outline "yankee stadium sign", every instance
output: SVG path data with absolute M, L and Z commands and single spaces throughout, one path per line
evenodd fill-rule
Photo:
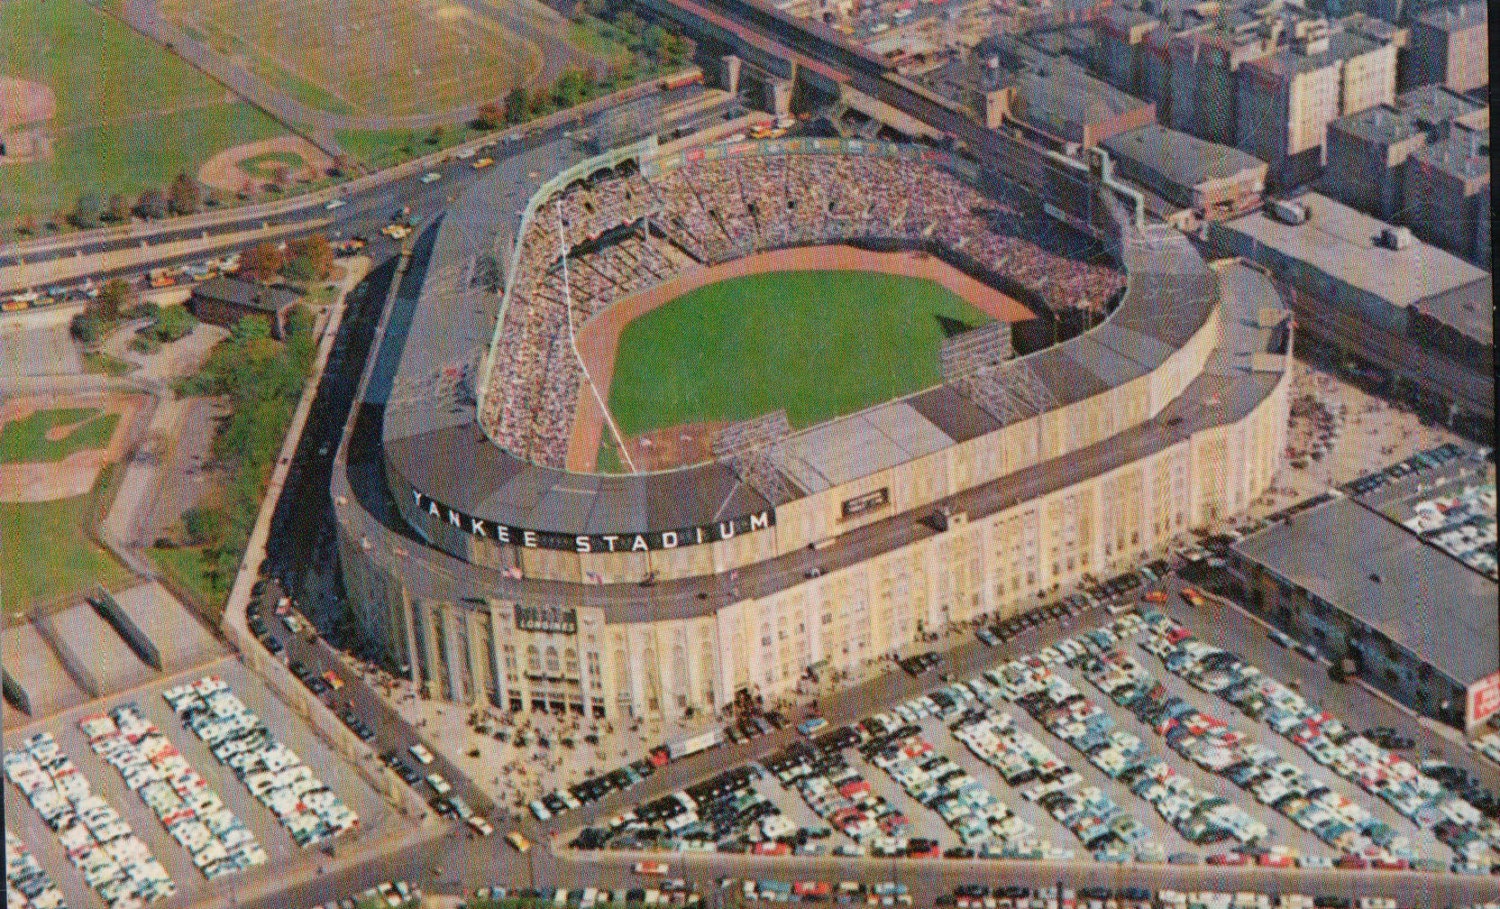
M 451 527 L 479 538 L 526 548 L 539 548 L 570 551 L 578 553 L 620 553 L 665 550 L 728 540 L 738 535 L 768 528 L 775 523 L 774 510 L 768 509 L 728 520 L 697 526 L 657 532 L 584 535 L 572 535 L 517 527 L 471 516 L 438 502 L 429 496 L 413 489 L 411 494 L 416 510 L 433 522 Z

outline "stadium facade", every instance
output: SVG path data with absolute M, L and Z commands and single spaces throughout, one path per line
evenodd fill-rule
M 741 239 L 721 201 L 712 216 L 727 240 L 712 248 L 671 195 L 673 179 L 717 186 L 743 166 L 741 187 L 811 166 L 851 173 L 898 167 L 903 180 L 982 182 L 970 163 L 924 148 L 824 140 L 741 143 L 658 157 L 650 140 L 584 160 L 561 144 L 510 158 L 458 200 L 439 227 L 421 236 L 380 331 L 353 421 L 335 464 L 333 483 L 345 587 L 365 630 L 435 698 L 500 707 L 677 720 L 721 710 L 743 689 L 772 697 L 793 687 L 809 667 L 850 670 L 951 623 L 1023 611 L 1049 591 L 1134 564 L 1177 535 L 1241 511 L 1270 484 L 1285 446 L 1292 327 L 1268 278 L 1241 261 L 1206 264 L 1181 235 L 1115 218 L 1124 289 L 1112 314 L 1083 335 L 894 401 L 793 433 L 746 430 L 740 446 L 707 463 L 659 473 L 611 475 L 566 471 L 541 418 L 554 405 L 526 394 L 566 393 L 559 406 L 571 415 L 585 391 L 565 343 L 588 306 L 568 297 L 561 319 L 545 289 L 556 277 L 559 250 L 597 249 L 626 237 L 629 262 L 639 263 L 648 285 L 658 253 L 686 268 L 702 268 L 766 246 L 836 240 L 920 246 L 960 262 L 970 253 L 913 200 L 876 200 L 837 218 L 834 200 L 813 222 L 782 225 L 761 195 Z M 545 332 L 520 368 L 515 339 L 540 323 Z M 560 200 L 582 186 L 590 202 L 569 217 Z M 518 400 L 527 419 L 505 421 Z

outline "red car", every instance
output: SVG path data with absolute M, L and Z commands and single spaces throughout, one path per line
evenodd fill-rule
M 1262 867 L 1285 868 L 1294 866 L 1294 860 L 1292 856 L 1284 853 L 1278 854 L 1269 853 L 1260 856 L 1257 862 Z
M 1223 866 L 1243 866 L 1249 864 L 1249 858 L 1241 853 L 1231 852 L 1215 854 L 1208 856 L 1205 861 L 1208 865 Z
M 1372 860 L 1371 865 L 1374 869 L 1389 870 L 1408 870 L 1410 866 L 1406 859 L 1392 857 L 1388 858 L 1383 857 Z
M 1364 870 L 1369 868 L 1369 862 L 1361 856 L 1353 855 L 1345 855 L 1336 862 L 1337 868 L 1352 870 Z

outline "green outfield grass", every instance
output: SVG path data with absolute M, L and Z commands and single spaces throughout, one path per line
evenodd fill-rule
M 9 619 L 42 607 L 64 603 L 90 589 L 96 583 L 115 590 L 129 583 L 133 575 L 107 551 L 87 537 L 84 529 L 95 521 L 111 491 L 114 465 L 104 468 L 90 493 L 68 499 L 30 503 L 0 503 L 0 539 L 4 540 L 5 557 L 0 559 L 0 592 Z
M 989 317 L 939 284 L 921 279 L 860 271 L 814 272 L 802 271 L 743 276 L 701 287 L 635 320 L 622 332 L 608 399 L 613 417 L 627 436 L 685 423 L 743 420 L 784 407 L 794 429 L 812 425 L 939 383 L 939 345 L 947 333 L 989 322 Z
M 56 96 L 56 115 L 48 126 L 55 143 L 50 160 L 0 165 L 0 225 L 26 214 L 40 218 L 61 208 L 70 209 L 81 192 L 94 192 L 105 198 L 118 191 L 131 199 L 147 188 L 165 186 L 182 170 L 192 175 L 211 155 L 240 143 L 283 135 L 287 131 L 260 110 L 229 97 L 225 88 L 114 18 L 78 0 L 8 0 L 0 5 L 0 73 L 48 85 Z
M 0 428 L 0 463 L 32 463 L 60 461 L 76 451 L 105 447 L 119 421 L 119 414 L 101 414 L 97 408 L 58 408 L 37 411 L 21 419 L 10 421 Z M 52 441 L 47 438 L 48 431 L 60 427 L 70 427 L 70 432 Z

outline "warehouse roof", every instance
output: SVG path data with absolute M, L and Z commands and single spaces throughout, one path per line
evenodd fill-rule
M 1109 138 L 1101 143 L 1111 154 L 1134 162 L 1160 175 L 1172 184 L 1191 187 L 1210 180 L 1231 178 L 1247 170 L 1266 169 L 1266 163 L 1237 149 L 1212 142 L 1157 124 L 1150 124 Z
M 1431 300 L 1461 287 L 1466 289 L 1452 299 L 1478 297 L 1488 298 L 1491 287 L 1490 273 L 1419 239 L 1400 251 L 1376 245 L 1376 240 L 1388 224 L 1317 193 L 1306 193 L 1295 199 L 1308 207 L 1309 219 L 1295 226 L 1273 219 L 1264 209 L 1214 226 L 1214 230 L 1237 234 L 1292 259 L 1299 260 L 1344 283 L 1400 307 Z
M 1134 110 L 1145 107 L 1148 103 L 1089 75 L 1083 68 L 1070 60 L 1057 59 L 1048 61 L 1035 69 L 1023 68 L 1017 75 L 1020 98 L 1024 105 L 1023 116 L 1040 127 L 1062 135 L 1065 123 L 1079 123 L 1085 125 L 1106 123 Z
M 1496 584 L 1382 515 L 1352 499 L 1339 498 L 1248 537 L 1234 546 L 1237 552 L 1412 651 L 1425 662 L 1464 687 L 1492 673 L 1500 666 L 1500 630 L 1495 622 Z

